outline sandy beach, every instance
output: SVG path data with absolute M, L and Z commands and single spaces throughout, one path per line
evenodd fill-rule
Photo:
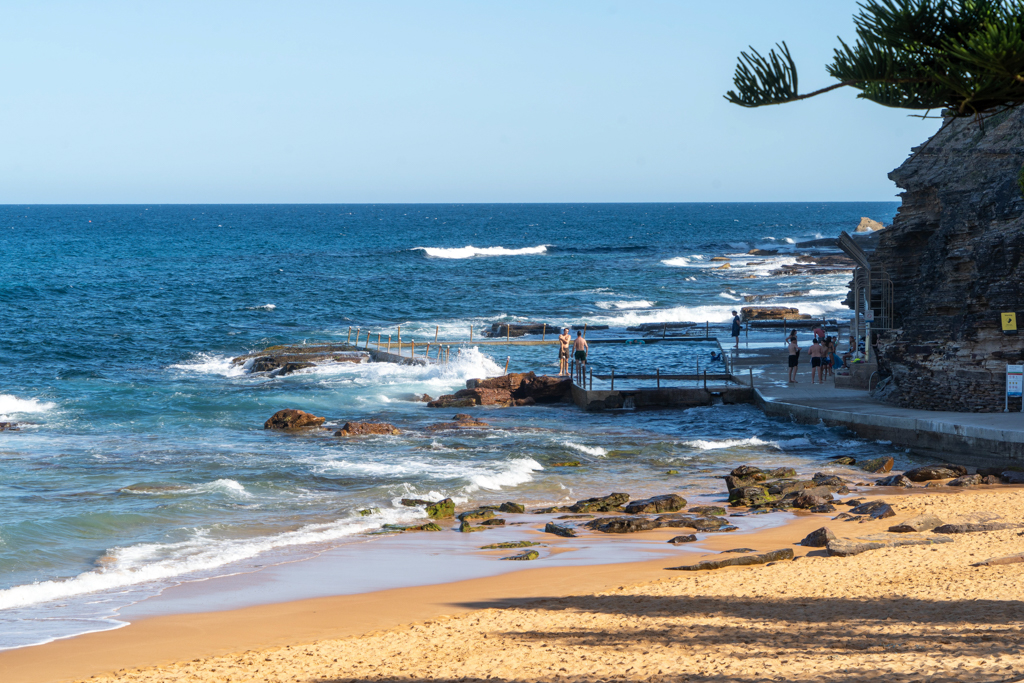
M 661 559 L 630 564 L 531 570 L 471 581 L 265 606 L 227 612 L 151 618 L 120 629 L 0 654 L 5 681 L 266 681 L 435 680 L 874 681 L 1010 681 L 1024 675 L 1020 622 L 1024 612 L 1023 564 L 972 567 L 975 562 L 1022 552 L 1022 529 L 953 534 L 953 543 L 880 549 L 845 558 L 827 556 L 824 550 L 796 545 L 808 532 L 826 525 L 840 538 L 871 535 L 918 514 L 931 513 L 948 523 L 1000 521 L 1024 525 L 1024 490 L 1014 487 L 985 487 L 960 491 L 919 489 L 882 496 L 896 510 L 896 517 L 870 521 L 832 521 L 832 515 L 801 514 L 789 524 L 753 533 L 711 535 L 704 558 L 741 546 L 762 552 L 792 547 L 796 561 L 699 572 L 665 571 L 675 563 Z

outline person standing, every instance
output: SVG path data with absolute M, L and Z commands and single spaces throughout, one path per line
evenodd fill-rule
M 797 383 L 796 377 L 798 368 L 798 362 L 800 349 L 797 343 L 796 332 L 794 331 L 790 336 L 787 348 L 788 352 L 788 361 L 789 383 Z
M 558 338 L 559 344 L 559 376 L 564 376 L 569 374 L 569 346 L 571 341 L 571 337 L 568 328 L 564 328 Z
M 735 337 L 735 348 L 739 349 L 738 348 L 739 344 L 739 340 L 741 329 L 741 321 L 738 314 L 735 310 L 731 312 L 733 316 L 732 323 L 731 336 Z
M 814 337 L 820 341 L 824 341 L 826 337 L 826 333 L 824 327 L 821 322 L 814 327 L 813 331 Z
M 824 380 L 822 370 L 822 358 L 824 354 L 819 339 L 815 337 L 812 344 L 809 349 L 809 353 L 812 370 L 812 385 L 815 381 L 816 376 L 819 383 L 824 384 Z
M 586 363 L 589 347 L 585 339 L 579 330 L 573 345 L 575 350 L 574 357 L 578 365 L 585 365 Z

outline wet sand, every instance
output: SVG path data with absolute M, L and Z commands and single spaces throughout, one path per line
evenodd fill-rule
M 682 552 L 678 563 L 664 558 L 627 564 L 534 569 L 469 581 L 285 603 L 223 612 L 153 617 L 120 629 L 0 654 L 5 683 L 68 680 L 133 681 L 546 680 L 763 681 L 1010 681 L 1024 676 L 1024 564 L 972 567 L 972 562 L 1024 552 L 1024 528 L 955 535 L 954 543 L 873 550 L 850 558 L 827 557 L 823 550 L 794 545 L 810 531 L 826 525 L 842 538 L 876 533 L 921 512 L 931 512 L 947 522 L 998 521 L 1024 524 L 1024 489 L 1013 487 L 981 487 L 972 490 L 916 489 L 909 495 L 886 491 L 897 516 L 872 522 L 832 521 L 832 515 L 802 514 L 783 526 L 745 534 L 708 534 L 705 547 L 713 552 L 745 546 L 760 551 L 793 548 L 798 560 L 708 572 L 668 572 L 664 568 L 704 557 Z M 648 539 L 669 538 L 682 530 L 660 530 L 638 534 Z

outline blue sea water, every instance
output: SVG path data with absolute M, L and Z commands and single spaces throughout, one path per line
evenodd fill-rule
M 513 371 L 557 372 L 551 347 L 458 346 L 448 365 L 339 364 L 318 366 L 283 378 L 248 374 L 230 358 L 270 344 L 347 339 L 351 329 L 427 342 L 435 337 L 464 343 L 495 322 L 542 321 L 555 325 L 609 325 L 612 336 L 640 323 L 724 323 L 749 294 L 817 315 L 842 316 L 847 274 L 773 275 L 800 253 L 795 243 L 852 230 L 863 216 L 889 222 L 898 205 L 885 203 L 792 204 L 149 206 L 0 206 L 0 420 L 22 422 L 22 430 L 0 432 L 0 647 L 14 647 L 114 625 L 118 609 L 181 581 L 232 571 L 269 553 L 299 553 L 361 538 L 384 523 L 420 520 L 423 512 L 399 505 L 400 497 L 453 498 L 465 505 L 515 500 L 548 505 L 609 492 L 664 493 L 664 469 L 676 468 L 688 475 L 674 486 L 690 500 L 721 500 L 719 475 L 741 461 L 819 468 L 825 454 L 888 452 L 885 445 L 864 443 L 836 431 L 770 420 L 748 405 L 622 414 L 583 414 L 571 406 L 472 410 L 496 429 L 470 433 L 430 433 L 421 428 L 449 417 L 415 399 L 458 390 L 467 379 Z M 681 371 L 717 368 L 708 359 L 711 345 L 593 346 L 598 369 Z M 263 420 L 286 406 L 304 409 L 336 422 L 385 419 L 404 430 L 400 436 L 341 441 L 324 432 L 295 435 L 264 432 Z M 748 256 L 752 248 L 779 250 L 775 256 Z M 584 468 L 552 468 L 564 460 L 580 460 Z

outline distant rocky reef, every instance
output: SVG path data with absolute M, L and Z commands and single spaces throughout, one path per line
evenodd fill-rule
M 968 412 L 1002 411 L 1006 363 L 1024 363 L 1024 336 L 1004 336 L 1001 330 L 1000 312 L 1024 313 L 1024 201 L 1018 180 L 1024 164 L 1024 107 L 979 120 L 961 119 L 950 122 L 889 176 L 903 191 L 901 206 L 891 227 L 879 233 L 875 257 L 889 273 L 894 287 L 895 330 L 879 339 L 880 374 L 889 376 L 878 392 L 890 403 L 907 407 Z

